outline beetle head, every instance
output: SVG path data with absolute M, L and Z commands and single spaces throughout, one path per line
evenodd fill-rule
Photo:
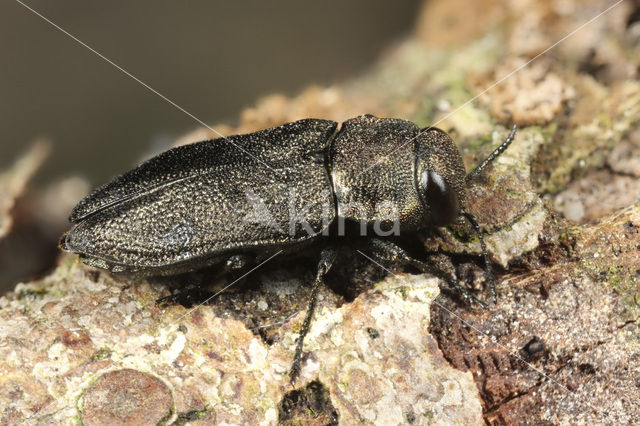
M 429 214 L 428 223 L 435 226 L 442 226 L 453 223 L 461 213 L 466 200 L 465 183 L 466 172 L 462 158 L 455 144 L 446 132 L 436 128 L 427 128 L 422 131 L 416 140 L 415 149 L 416 186 L 424 208 Z
M 475 217 L 464 209 L 466 198 L 465 188 L 473 179 L 484 171 L 491 162 L 504 152 L 514 139 L 517 127 L 514 123 L 508 138 L 499 146 L 476 168 L 466 175 L 463 161 L 457 147 L 446 133 L 436 128 L 423 129 L 419 135 L 414 146 L 415 152 L 415 183 L 424 208 L 428 213 L 427 221 L 432 225 L 441 226 L 453 223 L 460 216 L 466 218 L 475 230 L 479 240 L 490 285 L 493 301 L 497 301 L 494 278 L 488 253 L 481 230 Z

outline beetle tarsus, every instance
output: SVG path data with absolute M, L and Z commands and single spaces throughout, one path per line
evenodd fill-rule
M 337 251 L 334 247 L 328 247 L 323 249 L 320 255 L 320 260 L 318 264 L 318 269 L 312 290 L 306 314 L 296 345 L 295 354 L 290 373 L 290 383 L 294 385 L 299 375 L 301 367 L 302 353 L 304 339 L 309 330 L 315 307 L 317 301 L 317 297 L 320 286 L 323 282 L 324 277 L 329 270 L 336 257 Z
M 383 261 L 398 261 L 412 265 L 424 273 L 429 273 L 439 278 L 444 281 L 451 287 L 457 291 L 463 298 L 469 302 L 474 302 L 484 308 L 488 308 L 486 304 L 477 298 L 466 288 L 458 284 L 452 276 L 441 269 L 436 264 L 431 264 L 413 257 L 405 250 L 399 246 L 389 241 L 376 238 L 370 238 L 369 243 L 374 255 Z
M 495 305 L 497 302 L 497 295 L 495 285 L 495 280 L 491 264 L 485 242 L 483 237 L 479 226 L 474 216 L 469 213 L 463 211 L 462 215 L 467 219 L 474 229 L 477 235 L 480 242 L 483 258 L 485 265 L 485 270 L 487 274 L 487 279 L 489 283 L 492 299 Z

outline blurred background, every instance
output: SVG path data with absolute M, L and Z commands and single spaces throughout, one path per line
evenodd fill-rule
M 144 2 L 29 1 L 25 3 L 208 124 L 232 123 L 241 109 L 254 103 L 258 97 L 272 93 L 293 94 L 312 83 L 329 84 L 353 75 L 371 64 L 389 44 L 411 31 L 419 1 L 391 2 L 380 0 L 335 1 L 303 3 L 291 0 L 275 2 L 256 1 L 226 2 L 195 1 L 184 4 L 170 1 Z M 45 136 L 55 142 L 52 154 L 36 178 L 39 183 L 64 174 L 83 174 L 97 185 L 133 164 L 152 143 L 162 143 L 198 126 L 196 122 L 15 1 L 0 3 L 0 56 L 5 65 L 0 68 L 0 166 L 6 166 L 36 137 Z
M 389 2 L 381 0 L 330 1 L 303 3 L 294 0 L 227 2 L 195 1 L 183 4 L 170 1 L 140 2 L 118 1 L 102 2 L 71 0 L 53 2 L 30 0 L 24 3 L 90 46 L 209 125 L 220 123 L 234 124 L 240 110 L 265 95 L 273 93 L 292 95 L 311 84 L 328 85 L 351 77 L 366 69 L 387 49 L 412 31 L 420 1 Z M 44 137 L 52 142 L 49 156 L 34 178 L 31 185 L 42 188 L 67 176 L 85 176 L 93 187 L 128 169 L 147 153 L 165 148 L 177 137 L 199 126 L 196 121 L 121 72 L 16 1 L 3 1 L 0 5 L 0 114 L 0 170 L 6 169 L 38 138 Z M 33 259 L 55 259 L 56 247 L 49 242 L 52 237 L 32 228 L 27 213 L 35 210 L 30 206 L 17 213 L 13 232 L 0 243 L 0 293 L 11 287 L 18 281 L 31 278 L 51 267 L 47 264 L 33 263 Z M 65 186 L 49 193 L 64 197 Z M 40 253 L 34 255 L 33 250 L 49 250 L 52 254 Z

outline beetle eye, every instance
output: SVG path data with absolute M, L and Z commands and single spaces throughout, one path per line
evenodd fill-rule
M 459 205 L 457 196 L 455 192 L 440 174 L 432 170 L 427 170 L 422 173 L 421 180 L 422 189 L 424 192 L 426 202 L 431 214 L 432 223 L 437 226 L 442 226 L 454 222 L 459 213 Z

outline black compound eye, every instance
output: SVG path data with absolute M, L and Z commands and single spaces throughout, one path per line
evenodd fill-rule
M 421 180 L 421 185 L 424 192 L 426 202 L 431 214 L 432 223 L 437 226 L 443 226 L 454 222 L 459 213 L 459 207 L 458 198 L 455 192 L 442 176 L 436 172 L 431 170 L 427 170 L 422 173 Z

